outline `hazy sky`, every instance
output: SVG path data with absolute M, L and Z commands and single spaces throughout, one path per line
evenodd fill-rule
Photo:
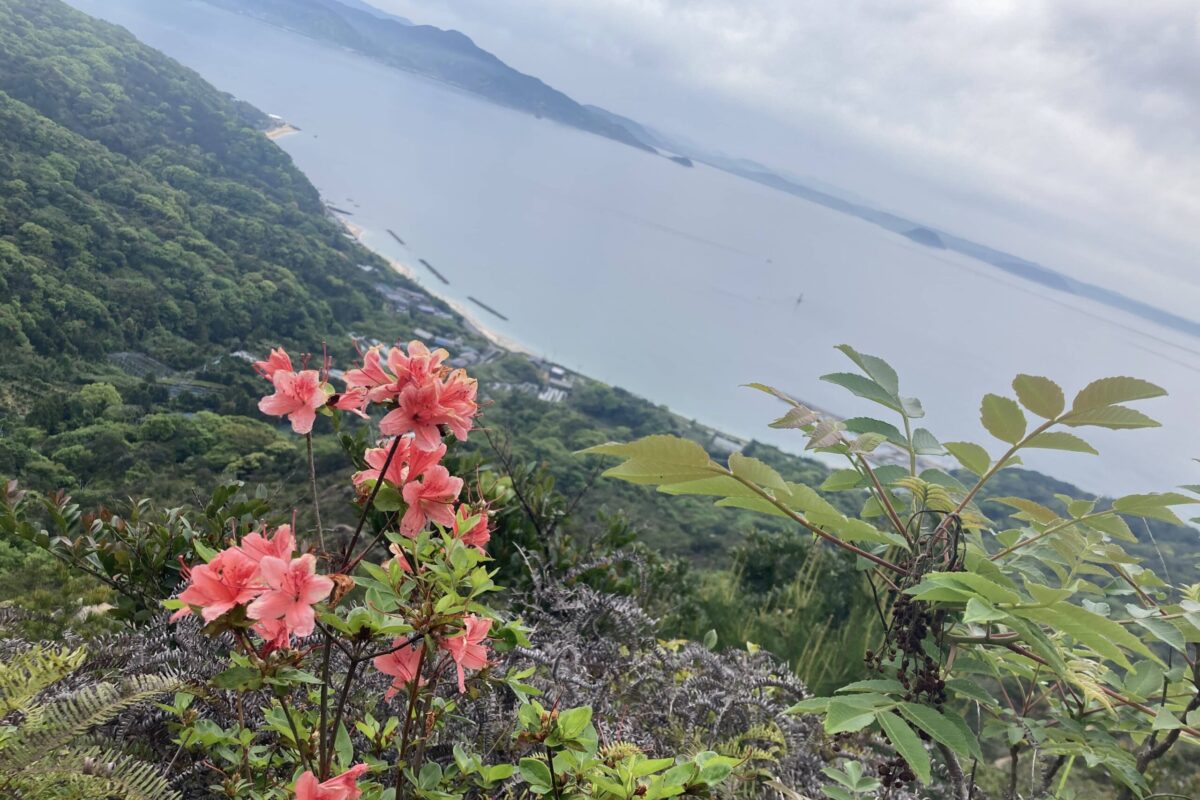
M 1197 317 L 1200 298 L 1200 2 L 1185 0 L 820 0 L 370 0 L 422 23 L 457 28 L 518 69 L 529 72 L 585 103 L 595 103 L 704 144 L 841 186 L 889 208 Z

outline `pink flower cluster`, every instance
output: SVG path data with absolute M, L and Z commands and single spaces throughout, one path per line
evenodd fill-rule
M 471 614 L 463 618 L 464 628 L 461 633 L 442 639 L 438 648 L 446 652 L 455 665 L 460 693 L 465 691 L 465 669 L 477 670 L 482 669 L 488 664 L 486 639 L 493 621 Z M 389 699 L 395 695 L 399 689 L 417 679 L 424 685 L 424 679 L 419 677 L 423 660 L 423 644 L 409 642 L 401 637 L 393 641 L 393 651 L 373 659 L 373 664 L 379 672 L 391 676 L 394 680 L 385 697 Z
M 260 532 L 249 533 L 240 544 L 218 552 L 212 560 L 187 570 L 188 586 L 178 597 L 185 605 L 172 616 L 173 621 L 197 611 L 208 624 L 240 606 L 245 606 L 246 616 L 256 623 L 251 627 L 273 649 L 288 646 L 291 636 L 304 637 L 312 634 L 315 626 L 314 605 L 328 597 L 334 585 L 330 578 L 316 574 L 316 559 L 311 553 L 295 557 L 295 538 L 290 526 L 282 525 L 269 538 Z
M 295 800 L 358 800 L 362 793 L 361 789 L 357 786 L 357 780 L 370 768 L 365 764 L 357 764 L 340 775 L 323 782 L 318 783 L 318 778 L 310 771 L 305 771 L 297 780 L 295 786 Z

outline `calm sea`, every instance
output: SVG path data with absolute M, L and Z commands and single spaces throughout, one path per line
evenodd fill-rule
M 657 156 L 492 105 L 458 91 L 192 0 L 70 0 L 81 9 L 118 23 L 227 91 L 299 126 L 303 131 L 278 141 L 333 204 L 352 211 L 370 246 L 409 265 L 430 290 L 463 303 L 473 295 L 509 317 L 505 323 L 479 310 L 480 320 L 501 334 L 578 371 L 621 386 L 716 427 L 800 450 L 796 437 L 765 427 L 777 410 L 773 401 L 739 386 L 753 380 L 773 383 L 819 406 L 850 415 L 873 412 L 871 406 L 816 378 L 847 366 L 832 346 L 844 342 L 891 360 L 902 376 L 902 391 L 923 398 L 930 428 L 944 440 L 968 439 L 992 445 L 978 424 L 978 403 L 985 391 L 1004 392 L 1019 371 L 1050 375 L 1072 391 L 1095 377 L 1127 373 L 1159 382 L 1174 396 L 1143 406 L 1165 424 L 1163 430 L 1089 434 L 1105 457 L 1037 452 L 1026 464 L 1104 493 L 1159 490 L 1200 479 L 1200 400 L 1200 342 L 1107 308 L 1040 289 L 970 259 L 927 248 L 863 222 L 705 167 L 685 168 Z M 444 287 L 416 259 L 427 259 L 452 282 Z M 389 227 L 407 242 L 403 248 L 386 234 Z

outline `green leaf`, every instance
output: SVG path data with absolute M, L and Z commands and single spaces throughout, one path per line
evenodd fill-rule
M 547 763 L 539 759 L 526 757 L 519 760 L 519 771 L 522 778 L 534 789 L 543 789 L 542 794 L 550 790 L 552 785 L 552 777 Z
M 998 610 L 984 600 L 972 597 L 968 600 L 962 622 L 969 623 L 980 623 L 997 621 L 1005 619 L 1009 616 L 1007 612 Z
M 941 455 L 945 453 L 945 449 L 931 432 L 924 428 L 917 428 L 913 431 L 912 446 L 916 453 L 920 455 Z
M 579 453 L 619 456 L 627 459 L 623 463 L 606 471 L 605 475 L 640 484 L 653 484 L 676 483 L 704 478 L 724 471 L 711 461 L 706 451 L 697 442 L 668 435 L 653 435 L 628 443 L 609 443 L 588 448 Z
M 1118 623 L 1068 603 L 1060 603 L 1050 607 L 1016 609 L 1013 613 L 1070 635 L 1075 641 L 1091 649 L 1100 655 L 1128 669 L 1131 665 L 1121 648 L 1149 657 L 1155 657 L 1144 643 Z
M 1169 508 L 1169 506 L 1193 504 L 1200 502 L 1195 498 L 1174 492 L 1130 495 L 1115 499 L 1111 507 L 1119 513 L 1141 517 L 1155 519 L 1179 525 L 1185 524 Z
M 805 429 L 820 420 L 820 414 L 806 407 L 798 405 L 791 408 L 781 417 L 770 423 L 768 427 L 779 429 Z
M 972 592 L 983 597 L 992 603 L 1000 603 L 1015 604 L 1022 601 L 1021 596 L 1016 592 L 984 576 L 974 572 L 931 572 L 926 574 L 923 583 L 932 583 L 952 587 L 959 585 L 964 586 Z
M 591 706 L 582 706 L 561 711 L 557 721 L 559 735 L 565 740 L 570 740 L 579 737 L 587 728 L 591 721 L 593 712 Z
M 765 488 L 786 490 L 788 488 L 782 477 L 772 468 L 760 460 L 737 453 L 732 453 L 728 460 L 730 471 L 738 477 Z
M 764 384 L 756 382 L 745 384 L 745 388 L 751 388 L 771 395 L 791 405 L 799 407 L 801 405 L 796 400 L 786 393 L 774 387 Z
M 335 738 L 334 749 L 338 760 L 344 769 L 348 769 L 353 763 L 353 758 L 354 754 L 352 741 L 349 732 L 344 724 L 340 722 L 339 723 Z
M 901 694 L 904 690 L 903 686 L 896 679 L 868 679 L 854 682 L 841 687 L 836 690 L 837 694 L 860 692 L 871 692 L 887 694 Z
M 1061 420 L 1063 424 L 1073 427 L 1093 426 L 1116 430 L 1121 429 L 1134 429 L 1156 427 L 1160 427 L 1160 423 L 1139 411 L 1120 405 L 1113 405 L 1104 407 L 1069 413 Z
M 834 373 L 821 376 L 821 380 L 841 386 L 857 396 L 877 403 L 898 412 L 903 412 L 900 399 L 869 378 L 853 373 Z
M 987 501 L 1005 505 L 1020 510 L 1018 516 L 1024 517 L 1034 521 L 1046 524 L 1059 521 L 1061 517 L 1054 511 L 1034 501 L 1018 497 L 992 497 Z
M 994 394 L 986 394 L 981 404 L 981 421 L 986 430 L 996 438 L 1010 444 L 1016 444 L 1026 433 L 1027 421 L 1020 407 L 1014 400 Z
M 964 468 L 978 476 L 982 476 L 991 466 L 991 460 L 989 455 L 983 447 L 977 444 L 969 442 L 948 442 L 943 445 L 950 453 Z
M 860 353 L 847 344 L 842 344 L 835 347 L 853 361 L 863 372 L 890 394 L 894 396 L 898 395 L 898 376 L 894 369 L 882 359 L 874 356 Z
M 1134 617 L 1134 622 L 1149 632 L 1157 639 L 1183 655 L 1187 655 L 1187 646 L 1183 632 L 1170 621 L 1156 617 L 1146 617 L 1142 618 Z
M 877 716 L 879 724 L 897 751 L 912 769 L 921 783 L 928 784 L 931 779 L 931 768 L 929 756 L 919 737 L 901 717 L 891 711 L 882 711 Z
M 845 428 L 842 422 L 833 418 L 824 418 L 814 426 L 805 449 L 809 450 L 835 447 L 842 439 L 841 431 Z
M 1065 397 L 1061 388 L 1053 381 L 1044 377 L 1021 374 L 1014 379 L 1012 386 L 1021 404 L 1032 413 L 1047 419 L 1052 419 L 1061 414 L 1065 407 Z
M 857 434 L 870 433 L 878 433 L 884 435 L 888 441 L 900 447 L 907 447 L 907 442 L 904 436 L 897 427 L 887 422 L 868 417 L 854 417 L 843 421 L 847 430 Z
M 869 484 L 869 479 L 853 469 L 834 470 L 819 487 L 821 491 L 830 492 L 845 491 L 863 487 Z
M 390 512 L 399 510 L 405 508 L 405 504 L 401 492 L 395 487 L 389 484 L 384 483 L 376 494 L 373 503 L 376 510 L 383 512 Z
M 1098 451 L 1086 441 L 1070 433 L 1059 431 L 1046 431 L 1031 437 L 1026 443 L 1024 447 L 1088 453 L 1098 456 Z
M 824 722 L 824 729 L 826 733 L 832 734 L 842 732 L 856 732 L 866 727 L 875 720 L 875 710 L 854 705 L 839 699 L 829 701 Z
M 1171 712 L 1165 708 L 1159 708 L 1152 725 L 1152 731 L 1173 730 L 1183 727 L 1183 723 Z
M 1127 402 L 1164 396 L 1168 393 L 1159 386 L 1140 379 L 1128 377 L 1112 377 L 1097 380 L 1088 385 L 1076 395 L 1072 405 L 1072 413 L 1101 408 Z
M 1134 543 L 1138 541 L 1123 518 L 1114 514 L 1099 516 L 1084 520 L 1081 524 L 1088 528 L 1092 529 L 1124 541 Z
M 911 703 L 902 703 L 899 707 L 900 713 L 910 722 L 938 742 L 946 746 L 963 758 L 976 758 L 982 761 L 982 755 L 975 737 L 960 716 L 956 721 L 962 723 L 961 727 L 951 718 L 928 706 Z

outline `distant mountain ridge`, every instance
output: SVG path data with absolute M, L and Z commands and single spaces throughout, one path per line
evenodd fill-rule
M 773 168 L 746 159 L 730 157 L 597 106 L 583 105 L 534 77 L 518 72 L 459 32 L 421 25 L 387 14 L 364 0 L 205 0 L 210 4 L 248 15 L 316 39 L 333 42 L 396 67 L 446 82 L 504 106 L 540 116 L 647 151 L 675 155 L 678 163 L 700 163 L 872 223 L 925 246 L 959 253 L 1048 289 L 1100 303 L 1176 331 L 1200 338 L 1200 323 L 1106 287 L 1072 278 L 1048 266 L 951 234 L 934 226 L 872 207 L 869 203 L 847 199 L 840 190 L 788 176 Z
M 315 39 L 331 42 L 394 67 L 441 81 L 508 107 L 545 118 L 644 150 L 654 150 L 623 127 L 593 112 L 538 79 L 515 70 L 458 31 L 413 24 L 406 19 L 390 15 L 359 0 L 205 0 L 212 5 L 252 17 Z

